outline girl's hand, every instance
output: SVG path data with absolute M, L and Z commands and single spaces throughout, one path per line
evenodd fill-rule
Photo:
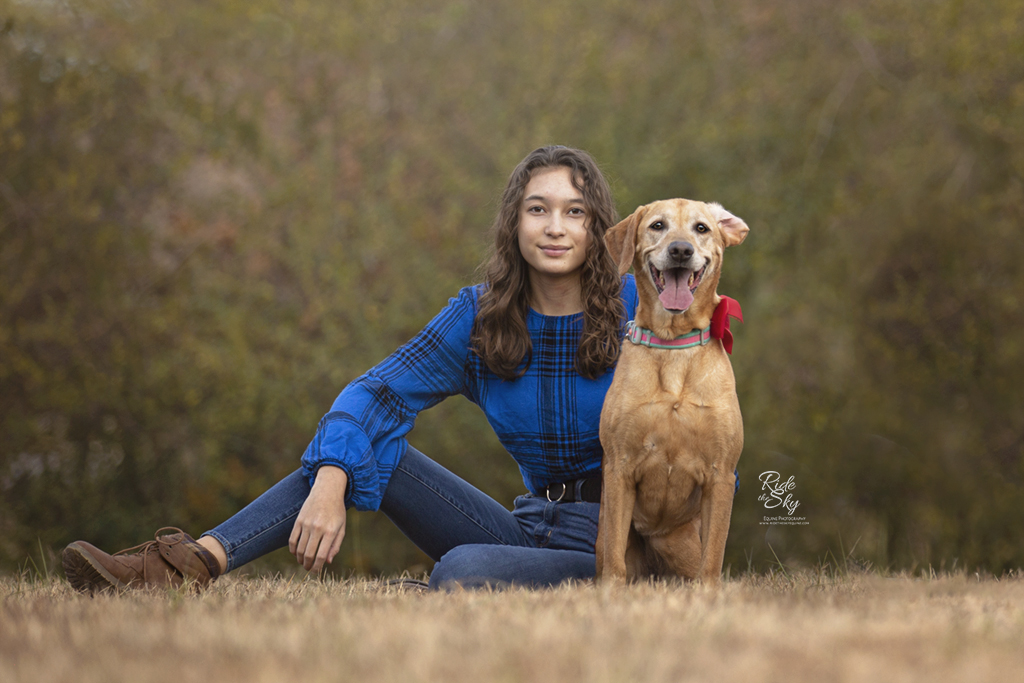
M 346 514 L 344 500 L 348 479 L 344 470 L 334 466 L 322 466 L 318 471 L 311 492 L 300 510 L 289 539 L 289 549 L 307 571 L 319 572 L 325 563 L 331 563 L 340 549 L 345 534 Z

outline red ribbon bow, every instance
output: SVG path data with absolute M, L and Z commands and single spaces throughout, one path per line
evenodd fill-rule
M 721 300 L 713 313 L 711 321 L 711 337 L 721 339 L 724 349 L 731 355 L 733 344 L 733 336 L 729 329 L 729 316 L 743 322 L 741 306 L 737 301 L 727 296 L 721 296 Z

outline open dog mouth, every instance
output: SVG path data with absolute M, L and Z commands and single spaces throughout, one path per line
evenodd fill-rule
M 693 301 L 694 293 L 700 284 L 706 269 L 707 264 L 698 271 L 681 268 L 672 268 L 664 270 L 658 270 L 653 264 L 649 264 L 650 273 L 658 293 L 658 297 L 665 309 L 672 313 L 680 313 L 689 308 Z

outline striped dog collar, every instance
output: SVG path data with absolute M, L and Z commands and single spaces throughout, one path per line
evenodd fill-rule
M 689 333 L 671 340 L 662 339 L 654 335 L 651 331 L 636 325 L 634 321 L 628 321 L 626 328 L 626 338 L 634 344 L 661 349 L 684 349 L 708 344 L 711 339 L 711 327 L 709 326 L 701 330 L 695 329 Z

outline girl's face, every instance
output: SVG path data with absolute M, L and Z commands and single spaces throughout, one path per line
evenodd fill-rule
M 560 166 L 536 170 L 526 185 L 519 215 L 518 239 L 520 250 L 529 267 L 530 280 L 534 287 L 548 282 L 553 283 L 568 278 L 578 278 L 580 269 L 585 260 L 590 235 L 586 225 L 589 218 L 581 192 L 572 184 L 570 168 Z

